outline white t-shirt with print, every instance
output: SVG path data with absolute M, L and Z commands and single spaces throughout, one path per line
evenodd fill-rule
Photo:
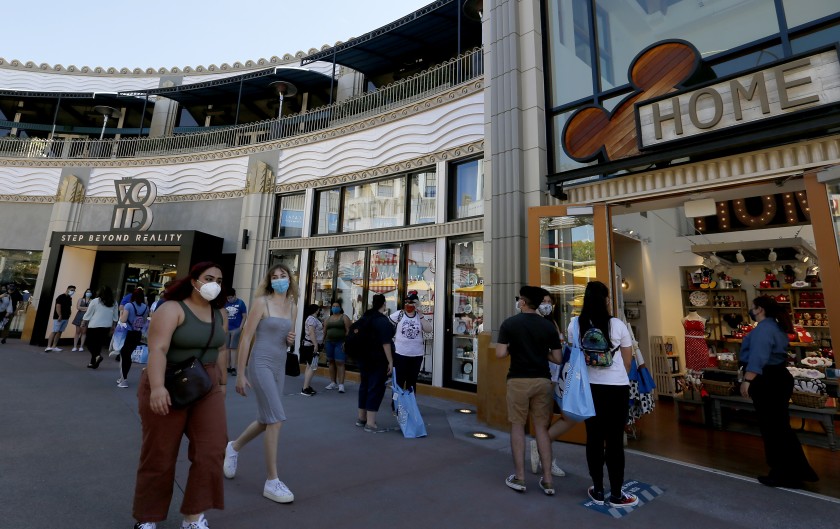
M 394 338 L 395 352 L 403 356 L 414 357 L 423 356 L 425 351 L 423 337 L 423 323 L 422 318 L 416 310 L 414 315 L 410 316 L 403 311 L 398 311 L 388 316 L 394 324 L 399 320 Z M 404 315 L 400 319 L 400 314 Z
M 629 385 L 629 379 L 622 357 L 620 348 L 613 353 L 613 364 L 609 367 L 596 367 L 588 366 L 588 375 L 590 384 L 611 385 Z M 612 348 L 621 347 L 632 347 L 632 339 L 626 325 L 619 318 L 611 318 L 610 323 L 610 340 Z M 578 318 L 574 317 L 570 322 L 567 335 L 574 343 L 579 344 L 580 336 Z

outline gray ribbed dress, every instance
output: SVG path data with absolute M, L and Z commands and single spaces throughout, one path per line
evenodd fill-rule
M 281 400 L 284 388 L 285 376 L 285 365 L 287 358 L 287 351 L 286 338 L 291 329 L 291 323 L 289 319 L 269 316 L 261 320 L 257 326 L 255 340 L 247 370 L 247 375 L 257 400 L 258 412 L 258 422 L 265 424 L 271 424 L 287 420 Z

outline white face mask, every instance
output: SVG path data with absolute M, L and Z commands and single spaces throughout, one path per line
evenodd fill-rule
M 521 311 L 520 305 L 518 299 L 515 303 L 515 313 L 520 313 Z
M 538 310 L 541 315 L 546 316 L 550 315 L 552 313 L 553 309 L 553 305 L 549 303 L 542 303 L 541 305 L 540 303 Z
M 221 290 L 221 286 L 217 283 L 213 282 L 209 283 L 203 283 L 199 280 L 195 280 L 202 284 L 201 289 L 197 289 L 201 296 L 208 301 L 212 301 L 220 294 Z

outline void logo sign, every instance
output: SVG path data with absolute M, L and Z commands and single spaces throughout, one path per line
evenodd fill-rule
M 148 231 L 152 224 L 153 216 L 150 206 L 156 201 L 157 189 L 154 183 L 144 179 L 124 179 L 115 181 L 117 203 L 114 209 L 111 228 L 116 231 Z

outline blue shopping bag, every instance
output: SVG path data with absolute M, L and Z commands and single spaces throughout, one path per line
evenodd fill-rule
M 651 393 L 657 387 L 650 372 L 647 368 L 643 366 L 642 368 L 638 369 L 639 377 L 638 376 L 639 392 L 641 394 L 647 394 Z
M 133 363 L 144 364 L 148 364 L 148 346 L 144 344 L 139 344 L 131 354 L 131 359 Z
M 564 358 L 568 358 L 561 370 L 561 374 L 555 389 L 555 399 L 565 418 L 575 422 L 580 422 L 595 415 L 595 410 L 588 378 L 588 373 L 583 353 L 580 348 L 567 345 L 564 354 Z
M 404 390 L 397 385 L 395 369 L 392 373 L 392 385 L 394 405 L 397 415 L 399 425 L 405 438 L 417 438 L 427 436 L 426 428 L 419 410 L 414 393 L 411 389 Z
M 109 347 L 109 357 L 114 358 L 119 358 L 120 352 L 124 344 L 128 331 L 127 327 L 117 323 Z

